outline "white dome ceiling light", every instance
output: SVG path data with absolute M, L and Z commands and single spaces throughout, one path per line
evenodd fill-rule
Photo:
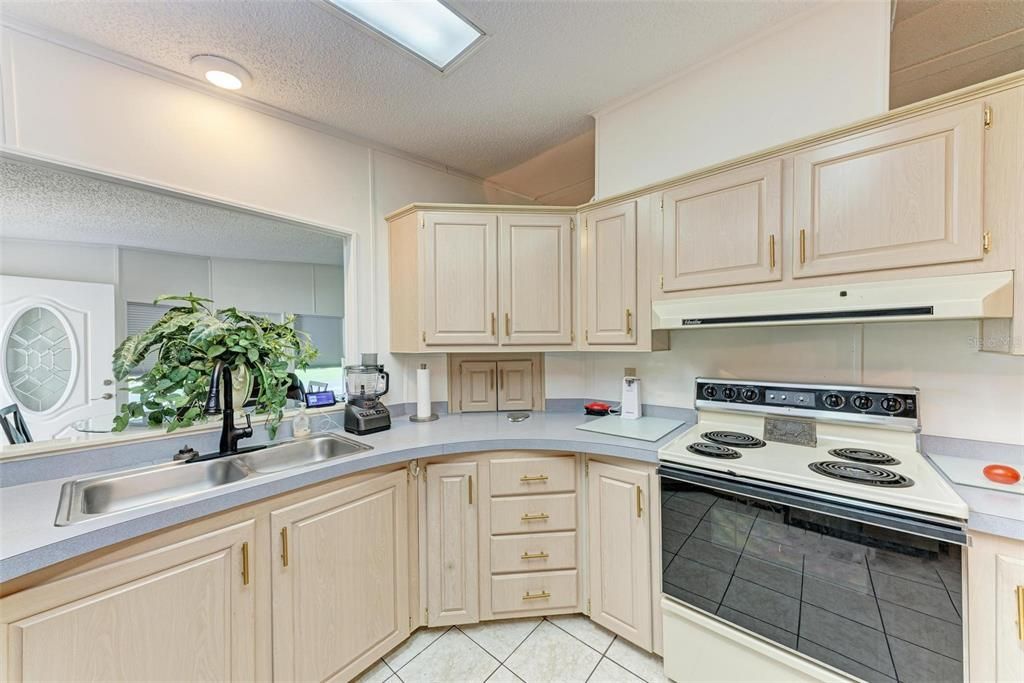
M 229 90 L 239 90 L 248 84 L 252 79 L 248 71 L 240 65 L 228 59 L 213 55 L 204 54 L 194 56 L 191 60 L 192 66 L 200 72 L 206 80 L 218 87 Z

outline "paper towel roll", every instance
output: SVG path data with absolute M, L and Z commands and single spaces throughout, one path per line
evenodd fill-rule
M 416 372 L 416 392 L 417 396 L 416 407 L 416 414 L 418 418 L 427 418 L 431 416 L 430 381 L 430 372 L 425 363 L 418 368 Z

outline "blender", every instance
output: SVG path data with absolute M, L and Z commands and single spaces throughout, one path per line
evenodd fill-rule
M 344 366 L 346 394 L 346 404 L 344 414 L 344 430 L 350 433 L 361 435 L 384 431 L 391 427 L 390 411 L 378 400 L 389 390 L 389 375 L 378 362 L 376 353 L 363 353 L 360 365 Z

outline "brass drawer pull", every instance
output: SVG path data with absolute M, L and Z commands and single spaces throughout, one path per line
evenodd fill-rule
M 521 520 L 528 521 L 545 520 L 549 519 L 549 515 L 546 513 L 529 513 L 522 515 Z
M 287 527 L 282 527 L 280 532 L 282 548 L 281 553 L 282 566 L 285 567 L 289 566 L 289 561 L 288 532 Z
M 535 482 L 541 482 L 549 480 L 547 475 L 524 475 L 520 477 L 520 481 L 524 483 Z
M 551 597 L 550 593 L 546 591 L 542 591 L 538 593 L 530 593 L 529 591 L 523 594 L 523 600 L 546 599 Z
M 1017 609 L 1018 640 L 1024 641 L 1024 585 L 1018 585 L 1016 589 Z
M 544 559 L 548 559 L 549 555 L 545 552 L 541 552 L 535 553 L 524 552 L 521 556 L 521 560 Z
M 249 546 L 248 542 L 243 542 L 241 546 L 242 564 L 242 581 L 244 586 L 248 586 L 250 581 L 249 562 Z

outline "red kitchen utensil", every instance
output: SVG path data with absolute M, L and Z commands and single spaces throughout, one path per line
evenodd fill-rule
M 990 464 L 983 468 L 983 473 L 986 478 L 997 483 L 1010 485 L 1015 484 L 1021 480 L 1021 473 L 1016 469 L 1010 466 L 998 464 Z

